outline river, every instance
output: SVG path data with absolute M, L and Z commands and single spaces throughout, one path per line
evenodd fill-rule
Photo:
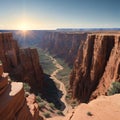
M 64 110 L 62 111 L 64 114 L 68 113 L 69 109 L 70 109 L 70 105 L 67 104 L 66 99 L 67 92 L 65 87 L 64 83 L 57 79 L 56 76 L 58 72 L 64 69 L 64 67 L 59 64 L 56 59 L 51 56 L 47 54 L 44 55 L 48 56 L 56 67 L 57 69 L 54 71 L 53 72 L 50 76 L 52 76 L 49 78 L 53 79 L 54 82 L 58 84 L 59 84 L 60 88 L 59 86 L 59 89 L 62 93 L 62 97 L 60 98 L 61 102 L 63 102 L 65 106 Z M 64 107 L 63 105 L 62 107 Z

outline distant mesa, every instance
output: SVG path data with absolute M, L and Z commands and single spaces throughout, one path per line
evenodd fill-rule
M 56 31 L 74 31 L 72 32 L 76 31 L 80 31 L 83 32 L 81 31 L 87 32 L 88 31 L 92 32 L 99 31 L 119 31 L 120 29 L 120 28 L 57 28 Z

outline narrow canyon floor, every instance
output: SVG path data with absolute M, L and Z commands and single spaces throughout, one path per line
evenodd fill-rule
M 70 100 L 70 95 L 68 95 L 69 81 L 69 75 L 71 71 L 71 69 L 67 64 L 63 62 L 64 61 L 51 55 L 47 52 L 44 51 L 39 48 L 38 49 L 39 56 L 40 58 L 40 62 L 43 68 L 44 73 L 49 76 L 47 77 L 53 81 L 51 84 L 54 84 L 55 82 L 55 85 L 58 90 L 58 98 L 56 98 L 59 103 L 59 104 L 57 105 L 61 107 L 55 107 L 59 109 L 59 113 L 57 110 L 53 110 L 56 111 L 57 115 L 53 114 L 50 113 L 51 114 L 50 117 L 52 118 L 56 116 L 62 116 L 62 117 L 66 115 L 68 112 L 72 110 L 72 106 L 70 104 L 69 100 L 66 100 L 69 98 Z M 48 102 L 51 102 L 54 103 L 51 99 L 50 101 L 48 97 Z M 49 113 L 49 111 L 50 110 L 46 111 Z

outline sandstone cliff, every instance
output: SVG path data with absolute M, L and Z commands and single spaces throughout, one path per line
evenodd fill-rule
M 39 115 L 39 111 L 37 103 L 35 101 L 35 96 L 31 95 L 27 97 L 27 100 L 25 99 L 24 94 L 23 83 L 13 82 L 8 82 L 8 73 L 4 73 L 3 70 L 2 64 L 0 64 L 0 120 L 42 120 L 42 119 Z
M 43 37 L 40 43 L 40 47 L 43 47 L 41 48 L 50 52 L 50 53 L 55 55 L 56 56 L 64 59 L 66 63 L 67 62 L 69 65 L 73 65 L 73 63 L 75 59 L 78 49 L 81 43 L 86 39 L 87 33 L 68 33 L 64 32 L 66 33 L 58 32 L 47 32 Z
M 91 97 L 91 99 L 95 98 L 100 95 L 104 95 L 106 94 L 108 89 L 113 81 L 120 81 L 120 35 L 104 34 L 91 34 L 89 35 L 88 35 L 87 39 L 83 46 L 80 47 L 78 53 L 77 57 L 75 61 L 73 70 L 70 77 L 70 83 L 73 95 L 73 98 L 77 98 L 80 102 L 88 102 Z
M 41 67 L 39 63 L 39 59 L 38 57 L 37 50 L 35 49 L 28 49 L 30 48 L 23 49 L 19 49 L 17 42 L 13 38 L 12 33 L 0 33 L 0 60 L 2 61 L 5 72 L 9 72 L 11 77 L 18 81 L 27 82 L 31 85 L 32 89 L 35 90 L 41 91 L 42 89 L 43 76 L 43 72 Z
M 101 96 L 87 104 L 83 104 L 83 103 L 81 104 L 76 108 L 75 109 L 72 113 L 70 113 L 63 119 L 56 119 L 59 120 L 119 120 L 120 118 L 120 108 L 119 110 L 120 106 L 119 100 L 120 98 L 120 94 L 116 94 L 118 95 L 108 96 Z
M 65 117 L 55 117 L 47 119 L 48 120 L 119 120 L 120 118 L 120 104 L 119 100 L 120 98 L 120 94 L 115 94 L 117 95 L 109 96 L 101 96 L 94 100 L 89 102 L 88 104 L 82 103 L 74 109 L 69 112 Z

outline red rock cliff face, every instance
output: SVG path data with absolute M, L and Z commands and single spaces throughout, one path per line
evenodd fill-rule
M 75 59 L 79 46 L 81 43 L 82 42 L 86 39 L 87 33 L 69 33 L 53 32 L 47 32 L 44 36 L 42 41 L 41 41 L 40 45 L 44 50 L 48 50 L 51 53 L 57 56 L 58 57 L 63 58 L 69 65 L 73 65 L 73 63 Z
M 39 59 L 38 54 L 36 49 L 32 49 L 26 48 L 28 49 L 21 49 L 19 53 L 19 58 L 22 68 L 21 74 L 22 73 L 20 77 L 23 78 L 24 81 L 29 83 L 31 87 L 32 85 L 33 87 L 33 89 L 38 90 L 40 90 L 42 88 L 43 80 L 43 71 L 39 63 Z M 18 73 L 19 75 L 19 70 Z M 25 72 L 22 72 L 23 71 Z
M 90 98 L 92 99 L 102 94 L 104 95 L 106 94 L 108 89 L 113 81 L 119 81 L 120 77 L 120 35 L 94 34 L 95 35 L 91 34 L 92 35 L 88 35 L 87 39 L 83 46 L 80 47 L 78 53 L 77 57 L 75 61 L 73 70 L 70 77 L 70 83 L 72 90 L 74 99 L 75 98 L 76 98 L 82 102 L 88 102 Z
M 8 73 L 4 73 L 3 70 L 2 64 L 0 64 L 0 120 L 17 120 L 15 119 L 20 120 L 42 120 L 42 119 L 39 115 L 39 111 L 37 103 L 35 101 L 35 96 L 33 100 L 32 97 L 33 99 L 33 95 L 31 95 L 26 99 L 24 96 L 25 92 L 24 94 L 23 83 L 13 82 L 8 82 Z
M 11 33 L 0 33 L 0 59 L 3 63 L 5 71 L 10 71 L 12 68 L 13 67 L 17 66 L 18 62 L 17 61 L 17 56 L 16 56 L 18 53 L 19 49 L 16 41 L 12 39 L 14 38 L 13 37 Z
M 3 65 L 5 71 L 10 73 L 10 76 L 14 77 L 14 79 L 18 81 L 27 82 L 31 85 L 32 89 L 36 90 L 41 91 L 42 87 L 43 76 L 43 72 L 41 67 L 39 63 L 39 59 L 38 57 L 37 50 L 35 49 L 19 49 L 19 48 L 16 41 L 13 38 L 12 33 L 0 33 L 0 60 L 2 61 Z

